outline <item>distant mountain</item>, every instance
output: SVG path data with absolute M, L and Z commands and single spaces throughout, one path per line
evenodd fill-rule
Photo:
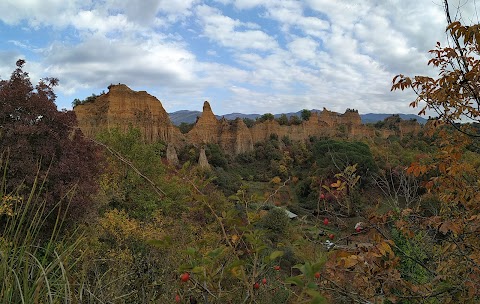
M 182 110 L 170 113 L 169 114 L 170 119 L 174 125 L 179 125 L 183 122 L 188 124 L 196 122 L 197 117 L 201 116 L 202 112 L 197 111 Z M 386 118 L 394 114 L 383 114 L 369 113 L 367 114 L 360 114 L 363 123 L 375 123 L 379 121 L 382 121 Z M 237 118 L 247 118 L 255 120 L 257 118 L 261 116 L 261 114 L 252 114 L 234 113 L 223 115 L 216 115 L 217 119 L 221 119 L 223 117 L 228 120 L 233 120 Z M 419 123 L 424 124 L 428 121 L 427 120 L 417 115 L 411 114 L 397 114 L 404 120 L 416 119 Z M 292 112 L 279 114 L 274 114 L 275 118 L 277 118 L 284 114 L 289 117 L 294 115 L 300 117 L 301 115 L 301 111 L 296 112 Z M 313 109 L 312 112 L 321 112 L 321 110 Z
M 362 123 L 366 124 L 367 123 L 375 123 L 379 121 L 383 121 L 386 118 L 393 115 L 394 114 L 385 114 L 370 113 L 366 114 L 361 114 Z M 424 124 L 428 121 L 426 119 L 414 114 L 397 114 L 399 115 L 401 119 L 406 120 L 416 119 L 420 124 Z
M 202 112 L 198 111 L 181 110 L 176 112 L 168 113 L 168 114 L 172 123 L 177 126 L 181 124 L 182 122 L 189 123 L 193 123 L 195 122 L 197 117 L 201 116 Z

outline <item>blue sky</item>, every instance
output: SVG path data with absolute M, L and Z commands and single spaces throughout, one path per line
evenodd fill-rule
M 26 68 L 34 82 L 43 77 L 59 77 L 60 83 L 56 90 L 58 107 L 70 109 L 72 100 L 107 91 L 108 84 L 124 83 L 135 90 L 145 90 L 158 98 L 168 112 L 184 109 L 201 110 L 204 100 L 209 100 L 216 115 L 234 112 L 253 113 L 276 113 L 325 108 L 339 112 L 349 108 L 358 109 L 360 113 L 416 113 L 407 105 L 415 98 L 411 92 L 390 92 L 391 79 L 397 74 L 422 75 L 435 73 L 426 64 L 429 58 L 428 51 L 435 46 L 436 41 L 445 42 L 445 19 L 441 0 L 157 0 L 129 1 L 125 0 L 1 0 L 0 7 L 0 79 L 8 79 L 18 58 L 27 60 Z M 462 0 L 459 17 L 470 23 L 474 10 L 474 1 Z M 455 13 L 459 1 L 450 1 Z

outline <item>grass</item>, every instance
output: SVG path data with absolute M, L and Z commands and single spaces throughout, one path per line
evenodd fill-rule
M 73 291 L 69 279 L 72 268 L 78 260 L 73 254 L 82 239 L 76 232 L 69 238 L 59 237 L 65 212 L 68 207 L 68 202 L 59 202 L 52 211 L 45 210 L 45 202 L 40 195 L 42 187 L 37 178 L 28 195 L 22 195 L 16 190 L 12 192 L 6 192 L 6 162 L 0 159 L 0 166 L 4 171 L 0 192 L 0 303 L 69 303 L 73 301 Z M 55 220 L 53 225 L 48 223 L 51 219 Z

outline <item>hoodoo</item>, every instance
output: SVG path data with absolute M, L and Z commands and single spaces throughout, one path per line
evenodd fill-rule
M 177 127 L 172 124 L 167 113 L 158 99 L 144 91 L 135 91 L 122 84 L 109 86 L 108 93 L 100 95 L 94 101 L 78 105 L 74 108 L 80 128 L 88 136 L 95 136 L 98 132 L 115 128 L 126 131 L 131 127 L 139 129 L 145 142 L 152 142 L 161 140 L 168 144 L 169 163 L 176 163 L 174 155 L 175 148 L 180 148 L 186 144 L 192 144 L 198 147 L 203 147 L 207 144 L 218 144 L 227 154 L 235 155 L 253 150 L 255 143 L 269 139 L 273 134 L 280 138 L 287 137 L 293 140 L 302 141 L 307 140 L 312 136 L 318 136 L 352 138 L 361 138 L 377 136 L 386 137 L 393 135 L 402 136 L 409 134 L 417 134 L 422 127 L 415 121 L 399 121 L 397 127 L 379 130 L 361 123 L 361 118 L 356 110 L 347 109 L 345 113 L 341 114 L 324 109 L 319 113 L 312 113 L 308 120 L 293 125 L 280 125 L 276 120 L 268 120 L 256 123 L 249 129 L 240 117 L 233 121 L 216 118 L 208 101 L 204 101 L 202 113 L 191 130 L 185 135 L 181 133 Z

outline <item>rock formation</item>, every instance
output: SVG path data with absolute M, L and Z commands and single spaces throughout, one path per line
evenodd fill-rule
M 78 105 L 74 108 L 77 118 L 79 126 L 85 135 L 91 137 L 103 130 L 109 130 L 117 128 L 125 132 L 131 127 L 140 129 L 143 139 L 148 142 L 152 142 L 160 140 L 174 144 L 182 140 L 182 133 L 171 122 L 161 103 L 158 99 L 144 91 L 137 92 L 132 90 L 125 85 L 109 85 L 109 92 L 98 97 L 92 102 Z
M 254 144 L 269 139 L 273 133 L 280 138 L 287 137 L 292 140 L 301 141 L 307 140 L 312 136 L 319 136 L 350 138 L 359 138 L 379 136 L 386 137 L 393 135 L 402 136 L 409 134 L 417 134 L 422 127 L 416 121 L 402 121 L 395 116 L 385 120 L 386 128 L 378 129 L 362 124 L 360 116 L 357 111 L 348 109 L 343 115 L 324 108 L 321 113 L 312 113 L 308 121 L 303 121 L 298 125 L 280 125 L 276 120 L 268 120 L 248 128 L 242 119 L 238 118 L 232 122 L 225 119 L 218 120 L 215 116 L 208 101 L 204 102 L 202 115 L 198 119 L 193 128 L 185 135 L 181 134 L 178 128 L 173 125 L 159 100 L 144 91 L 136 92 L 124 85 L 109 85 L 109 92 L 98 97 L 92 102 L 76 106 L 74 110 L 80 127 L 86 136 L 93 136 L 102 130 L 116 128 L 126 132 L 131 127 L 140 129 L 144 140 L 150 142 L 161 140 L 168 143 L 167 152 L 167 159 L 172 164 L 179 163 L 175 148 L 180 148 L 186 144 L 192 144 L 198 147 L 203 147 L 199 161 L 201 166 L 209 166 L 205 154 L 204 148 L 206 143 L 218 144 L 227 154 L 234 155 L 253 150 Z
M 167 160 L 170 165 L 177 166 L 179 163 L 178 156 L 175 148 L 173 144 L 169 143 L 168 143 L 166 152 L 166 156 Z
M 198 163 L 199 167 L 207 169 L 210 169 L 210 164 L 209 166 L 208 160 L 206 156 L 206 153 L 205 148 L 206 147 L 202 146 L 200 151 Z

